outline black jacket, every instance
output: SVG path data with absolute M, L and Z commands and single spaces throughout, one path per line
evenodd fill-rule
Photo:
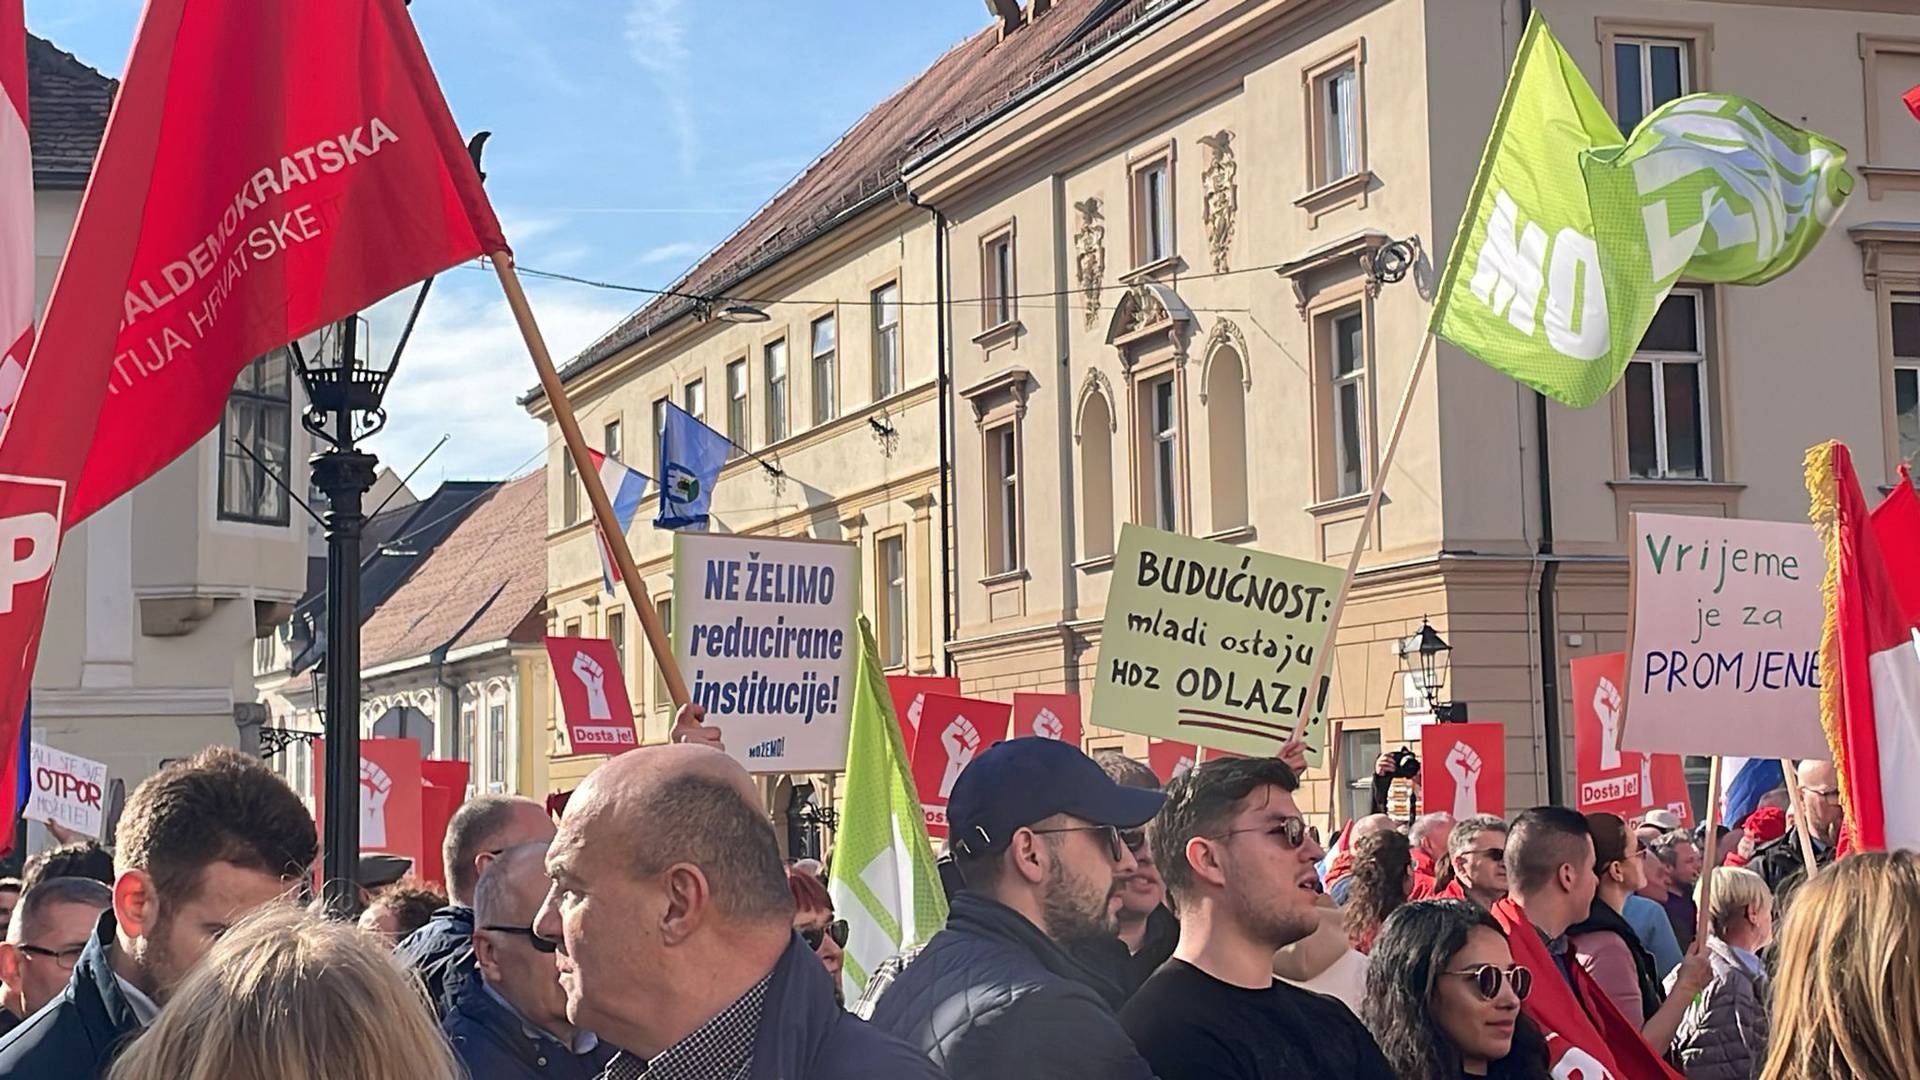
M 1140 951 L 1135 954 L 1117 937 L 1074 946 L 1069 950 L 1074 957 L 1112 981 L 1128 999 L 1172 954 L 1178 943 L 1180 928 L 1177 917 L 1164 905 L 1155 909 L 1148 917 Z
M 1664 1005 L 1666 998 L 1665 991 L 1652 956 L 1626 919 L 1597 896 L 1591 903 L 1589 917 L 1567 929 L 1569 935 L 1597 932 L 1611 932 L 1622 940 L 1634 961 L 1640 992 L 1643 1017 L 1650 1017 Z
M 776 964 L 755 1038 L 749 1080 L 941 1080 L 941 1074 L 909 1046 L 848 1012 L 839 1002 L 831 980 L 815 951 L 795 932 L 787 950 Z
M 124 1045 L 141 1027 L 108 961 L 107 950 L 116 937 L 117 925 L 111 910 L 103 912 L 92 937 L 77 962 L 67 990 L 0 1040 L 0 1080 L 99 1080 Z
M 575 1055 L 570 1048 L 543 1034 L 529 1035 L 522 1019 L 476 981 L 444 1020 L 442 1028 L 472 1080 L 594 1080 L 617 1051 L 604 1043 L 588 1053 Z
M 946 928 L 937 933 L 881 999 L 872 1016 L 875 1026 L 908 1042 L 955 1080 L 1051 1080 L 1061 1077 L 1098 1077 L 1104 1080 L 1148 1080 L 1154 1075 L 1118 1022 L 1114 1012 L 1125 998 L 1121 988 L 1068 954 L 1019 913 L 973 892 L 955 896 Z
M 474 911 L 463 905 L 450 905 L 435 911 L 428 922 L 395 946 L 395 955 L 421 978 L 439 1016 L 444 1019 L 457 1004 L 466 982 L 476 972 L 471 938 L 474 928 Z
M 1756 848 L 1746 867 L 1762 875 L 1775 896 L 1775 917 L 1784 916 L 1791 895 L 1806 879 L 1804 860 L 1797 829 L 1791 827 L 1784 835 Z M 1825 867 L 1834 860 L 1834 848 L 1829 845 L 1824 846 L 1814 841 L 1816 867 Z

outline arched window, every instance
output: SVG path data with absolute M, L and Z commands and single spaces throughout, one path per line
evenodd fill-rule
M 1247 475 L 1245 389 L 1243 359 L 1232 346 L 1222 345 L 1210 358 L 1206 381 L 1206 401 L 1213 532 L 1218 533 L 1246 526 L 1249 522 Z
M 1111 407 L 1104 393 L 1096 391 L 1086 396 L 1081 415 L 1080 466 L 1082 493 L 1082 514 L 1083 558 L 1090 559 L 1110 556 L 1114 553 L 1113 468 L 1113 427 Z

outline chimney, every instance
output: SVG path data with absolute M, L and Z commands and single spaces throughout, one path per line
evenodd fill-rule
M 1005 37 L 1019 28 L 1023 19 L 1023 15 L 1019 0 L 986 0 L 986 5 L 989 11 L 997 20 L 1001 36 Z
M 1028 21 L 1030 22 L 1043 16 L 1053 5 L 1054 0 L 1030 0 L 1028 10 Z

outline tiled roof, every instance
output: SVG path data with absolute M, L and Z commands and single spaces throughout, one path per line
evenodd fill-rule
M 40 37 L 27 35 L 30 134 L 35 187 L 75 190 L 83 189 L 104 132 L 117 83 Z
M 547 515 L 545 470 L 538 470 L 522 478 L 498 485 L 421 564 L 402 586 L 379 607 L 362 627 L 362 669 L 500 640 L 535 641 L 543 636 L 547 574 L 545 532 Z
M 870 111 L 799 176 L 673 285 L 676 292 L 715 296 L 821 235 L 845 216 L 897 188 L 902 164 L 958 138 L 1059 73 L 1086 60 L 1103 46 L 1156 10 L 1176 6 L 1177 0 L 1058 0 L 1047 13 L 1003 37 L 993 24 L 947 52 L 922 74 Z M 692 301 L 663 295 L 641 307 L 563 367 L 562 378 L 575 377 L 692 311 Z

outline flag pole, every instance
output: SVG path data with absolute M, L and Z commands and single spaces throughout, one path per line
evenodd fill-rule
M 689 690 L 674 658 L 670 641 L 647 592 L 571 406 L 507 251 L 489 255 L 537 372 L 593 510 L 596 521 L 617 566 L 674 705 L 683 706 L 690 702 Z
M 1806 875 L 1810 879 L 1817 870 L 1817 861 L 1807 821 L 1804 815 L 1801 795 L 1798 784 L 1795 764 L 1791 759 L 1781 758 L 1780 762 L 1783 772 L 1783 784 L 1787 790 Z
M 1711 756 L 1708 787 L 1707 816 L 1701 846 L 1704 867 L 1698 887 L 1696 940 L 1703 942 L 1709 937 L 1712 884 L 1716 864 L 1717 830 L 1720 819 L 1722 769 L 1723 761 L 1719 754 Z
M 1409 414 L 1414 395 L 1435 344 L 1435 335 L 1430 329 L 1425 335 L 1402 396 L 1375 474 L 1366 506 L 1340 588 L 1337 592 L 1329 615 L 1326 641 L 1318 654 L 1306 685 L 1309 689 L 1308 713 L 1298 719 L 1290 737 L 1308 721 L 1324 699 L 1322 687 L 1336 649 L 1337 636 L 1347 599 L 1361 560 L 1370 540 L 1373 523 L 1379 511 L 1385 483 Z

